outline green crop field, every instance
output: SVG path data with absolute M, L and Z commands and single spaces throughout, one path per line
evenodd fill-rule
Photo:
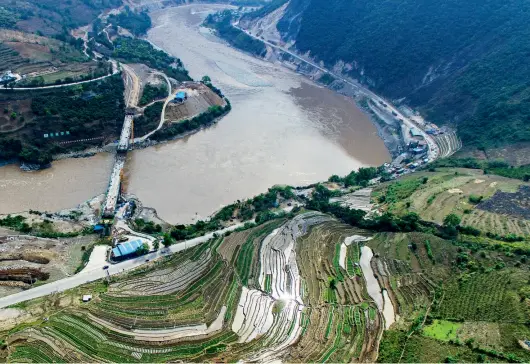
M 444 320 L 434 320 L 432 324 L 427 326 L 423 330 L 423 334 L 429 337 L 434 338 L 438 340 L 453 340 L 457 339 L 457 333 L 458 329 L 462 326 L 462 324 Z
M 166 258 L 154 261 L 136 270 L 112 278 L 110 283 L 96 282 L 18 305 L 16 309 L 24 313 L 18 322 L 0 322 L 0 338 L 6 345 L 0 352 L 10 362 L 167 362 L 172 361 L 201 362 L 263 361 L 274 359 L 296 362 L 398 361 L 403 351 L 402 361 L 487 360 L 493 361 L 530 360 L 530 355 L 517 342 L 530 334 L 526 326 L 528 315 L 528 267 L 516 256 L 508 256 L 502 251 L 473 251 L 468 248 L 426 233 L 378 233 L 365 245 L 374 251 L 371 265 L 380 289 L 386 289 L 399 319 L 388 330 L 384 330 L 383 315 L 368 292 L 363 271 L 359 265 L 361 251 L 355 242 L 347 248 L 345 271 L 340 265 L 340 246 L 348 236 L 368 233 L 339 222 L 323 214 L 308 212 L 289 219 L 278 219 L 216 239 Z M 89 292 L 94 296 L 90 303 L 82 303 L 79 297 Z

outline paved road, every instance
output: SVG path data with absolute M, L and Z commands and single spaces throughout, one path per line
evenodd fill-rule
M 401 118 L 404 124 L 409 128 L 415 128 L 420 132 L 426 141 L 429 147 L 429 159 L 433 160 L 437 158 L 439 154 L 439 149 L 433 137 L 425 132 L 425 131 L 404 115 L 388 101 L 361 85 L 346 78 L 318 65 L 313 62 L 298 55 L 284 48 L 274 44 L 266 40 L 260 38 L 252 34 L 235 24 L 234 27 L 244 32 L 251 37 L 260 41 L 271 47 L 279 50 L 290 55 L 295 58 L 308 64 L 323 72 L 327 73 L 349 85 L 353 86 L 355 88 L 360 92 L 373 99 L 377 104 L 381 101 L 388 105 L 387 108 L 391 113 L 393 111 L 397 116 L 395 118 Z
M 111 74 L 88 80 L 75 82 L 66 84 L 55 85 L 35 87 L 23 87 L 19 88 L 15 87 L 11 89 L 12 88 L 8 88 L 5 90 L 22 91 L 34 90 L 49 89 L 64 87 L 67 87 L 82 84 L 96 81 L 107 78 L 118 73 L 119 69 L 115 61 L 111 60 L 113 71 Z
M 171 88 L 171 84 L 169 80 L 166 75 L 162 73 L 157 73 L 163 76 L 168 84 L 168 96 L 164 102 L 164 104 L 161 111 L 160 120 L 159 124 L 156 129 L 153 130 L 141 137 L 133 139 L 133 143 L 142 142 L 144 141 L 152 135 L 163 127 L 165 120 L 165 111 L 168 104 L 173 100 L 176 95 L 176 92 L 173 92 Z
M 181 242 L 160 250 L 140 257 L 109 266 L 108 270 L 103 270 L 102 266 L 83 271 L 73 276 L 24 291 L 6 297 L 0 298 L 0 308 L 4 308 L 21 302 L 45 296 L 57 292 L 61 292 L 81 285 L 90 282 L 104 278 L 107 274 L 114 275 L 134 269 L 146 263 L 146 259 L 152 260 L 169 255 L 191 248 L 207 241 L 213 237 L 214 233 L 222 234 L 228 231 L 232 231 L 245 224 L 241 223 L 233 226 L 210 233 L 200 237 Z

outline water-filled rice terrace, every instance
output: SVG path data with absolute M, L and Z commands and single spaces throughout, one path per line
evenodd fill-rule
M 22 307 L 33 315 L 31 320 L 2 335 L 9 349 L 3 352 L 10 362 L 101 362 L 232 361 L 243 360 L 260 362 L 278 359 L 291 362 L 322 362 L 373 361 L 377 359 L 379 343 L 386 323 L 392 323 L 401 306 L 407 311 L 430 300 L 435 285 L 409 262 L 378 256 L 366 260 L 365 252 L 370 233 L 342 224 L 323 214 L 310 211 L 290 219 L 277 219 L 249 229 L 213 239 L 206 243 L 150 264 L 140 269 L 111 279 L 110 283 L 93 284 L 64 293 L 60 296 L 25 303 Z M 80 293 L 90 291 L 94 296 L 90 303 L 80 303 Z M 373 275 L 372 287 L 367 287 L 367 274 Z M 377 242 L 373 249 L 382 249 Z M 64 304 L 69 295 L 71 302 Z

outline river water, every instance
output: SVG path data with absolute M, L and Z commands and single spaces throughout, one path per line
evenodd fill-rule
M 333 174 L 344 174 L 361 166 L 380 165 L 391 158 L 368 118 L 355 105 L 352 100 L 314 84 L 281 66 L 259 60 L 235 50 L 221 42 L 199 26 L 206 13 L 220 8 L 214 5 L 192 5 L 152 12 L 153 27 L 148 34 L 149 40 L 182 60 L 193 78 L 198 79 L 208 74 L 215 85 L 220 87 L 232 103 L 232 111 L 214 126 L 182 139 L 129 153 L 125 175 L 127 192 L 136 194 L 146 206 L 154 207 L 161 217 L 172 223 L 188 223 L 207 216 L 226 204 L 264 192 L 274 184 L 302 185 L 326 179 Z M 33 173 L 25 173 L 12 166 L 0 168 L 0 213 L 16 212 L 29 209 L 52 211 L 73 206 L 105 190 L 110 173 L 111 156 L 106 154 L 86 159 L 74 159 L 55 162 L 52 169 Z
M 152 12 L 153 27 L 147 35 L 150 41 L 181 59 L 194 79 L 199 79 L 204 75 L 210 76 L 214 84 L 221 88 L 233 105 L 233 110 L 215 126 L 182 140 L 157 147 L 133 152 L 128 163 L 128 192 L 136 194 L 145 205 L 155 207 L 161 217 L 173 222 L 190 222 L 195 218 L 203 218 L 226 204 L 264 192 L 274 184 L 307 184 L 328 178 L 331 174 L 344 174 L 363 165 L 378 165 L 390 159 L 389 154 L 368 118 L 348 99 L 329 90 L 310 83 L 284 67 L 259 60 L 235 50 L 221 42 L 199 26 L 207 12 L 219 7 L 212 5 L 193 5 Z

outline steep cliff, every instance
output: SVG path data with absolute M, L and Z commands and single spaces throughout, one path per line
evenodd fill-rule
M 466 145 L 487 148 L 515 142 L 530 141 L 530 66 L 527 60 L 530 52 L 530 3 L 523 0 L 471 0 L 464 2 L 457 0 L 438 1 L 430 0 L 400 0 L 375 2 L 367 0 L 290 0 L 277 24 L 283 40 L 292 43 L 299 52 L 306 53 L 330 67 L 340 64 L 352 65 L 345 72 L 386 96 L 395 99 L 404 99 L 407 103 L 420 108 L 434 122 L 455 124 Z

